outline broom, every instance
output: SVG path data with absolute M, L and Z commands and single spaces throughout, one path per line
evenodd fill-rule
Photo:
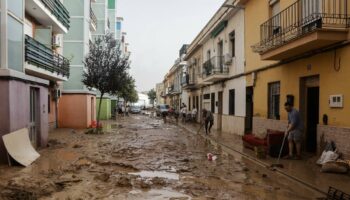
M 282 143 L 278 158 L 276 163 L 270 165 L 272 166 L 269 167 L 273 168 L 275 167 L 282 168 L 284 167 L 283 164 L 280 164 L 280 160 L 281 156 L 284 146 L 285 140 L 288 134 L 284 134 L 283 142 Z

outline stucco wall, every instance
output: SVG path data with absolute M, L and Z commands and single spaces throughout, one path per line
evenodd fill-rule
M 244 135 L 245 127 L 245 117 L 240 117 L 227 115 L 223 115 L 222 118 L 222 128 L 223 132 L 226 132 L 232 134 L 240 135 Z
M 47 110 L 48 102 L 47 98 L 48 94 L 48 89 L 42 86 L 34 85 L 14 80 L 0 80 L 0 93 L 3 94 L 0 98 L 0 137 L 3 135 L 23 128 L 27 128 L 30 120 L 30 88 L 32 87 L 38 89 L 39 94 L 38 105 L 38 109 L 39 115 L 37 131 L 38 129 L 38 146 L 44 147 L 47 145 L 48 135 L 48 115 Z M 6 152 L 3 145 L 2 139 L 0 139 L 0 162 L 6 163 Z
M 319 75 L 320 97 L 320 117 L 319 121 L 322 122 L 323 114 L 327 114 L 329 118 L 329 125 L 336 126 L 345 126 L 350 127 L 350 119 L 348 115 L 350 111 L 350 94 L 348 77 L 350 73 L 350 69 L 347 65 L 348 61 L 348 56 L 350 53 L 350 46 L 337 50 L 337 62 L 340 58 L 340 70 L 337 72 L 334 68 L 334 52 L 323 53 L 312 57 L 287 64 L 268 70 L 257 73 L 256 85 L 254 89 L 254 114 L 263 117 L 267 116 L 268 95 L 268 83 L 276 81 L 280 81 L 280 93 L 281 97 L 280 102 L 280 109 L 281 119 L 287 120 L 287 114 L 284 110 L 284 103 L 288 94 L 294 95 L 295 99 L 295 108 L 300 109 L 299 101 L 300 95 L 300 78 L 316 75 Z M 344 94 L 344 107 L 335 109 L 329 107 L 329 96 L 336 94 Z
M 59 109 L 59 120 L 58 120 L 60 128 L 75 128 L 80 129 L 87 128 L 91 123 L 91 121 L 96 119 L 96 100 L 95 96 L 86 94 L 63 94 L 60 100 Z M 91 98 L 93 101 L 92 103 Z
M 100 119 L 103 120 L 107 120 L 111 118 L 111 100 L 109 99 L 103 98 L 102 101 L 101 106 Z M 99 109 L 100 98 L 96 98 L 96 115 L 98 115 Z

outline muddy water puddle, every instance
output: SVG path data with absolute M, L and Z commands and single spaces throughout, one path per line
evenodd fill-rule
M 175 180 L 179 180 L 179 174 L 173 173 L 174 172 L 157 171 L 140 171 L 142 172 L 130 173 L 129 174 L 141 176 L 143 178 L 153 178 L 157 177 L 162 178 Z

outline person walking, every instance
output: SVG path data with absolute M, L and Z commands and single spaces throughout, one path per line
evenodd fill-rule
M 206 134 L 208 135 L 208 133 L 210 134 L 212 126 L 213 126 L 214 121 L 213 114 L 212 115 L 211 111 L 209 111 L 204 108 L 202 111 L 203 115 L 203 118 L 205 125 Z
M 185 104 L 184 108 L 183 106 L 181 110 L 182 118 L 182 122 L 186 122 L 187 108 Z
M 288 126 L 285 134 L 289 135 L 288 136 L 289 150 L 289 155 L 286 156 L 285 159 L 289 159 L 293 158 L 293 152 L 294 146 L 295 144 L 296 152 L 296 159 L 301 159 L 301 143 L 303 130 L 304 126 L 301 117 L 300 113 L 296 110 L 290 102 L 286 102 L 285 105 L 285 109 L 288 113 Z

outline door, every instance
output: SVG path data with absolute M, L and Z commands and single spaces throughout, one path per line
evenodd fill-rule
M 52 28 L 40 27 L 38 27 L 35 29 L 35 33 L 34 38 L 36 40 L 50 49 L 52 49 Z
M 317 126 L 319 122 L 319 76 L 311 76 L 307 77 L 301 78 L 300 89 L 300 113 L 303 119 L 304 125 L 304 131 L 303 140 L 304 138 L 303 144 L 306 151 L 310 152 L 315 153 L 317 149 Z
M 30 115 L 29 130 L 29 134 L 30 140 L 34 148 L 37 148 L 38 146 L 38 140 L 39 138 L 38 133 L 39 127 L 38 129 L 40 112 L 39 109 L 39 89 L 31 87 L 30 90 Z
M 250 133 L 252 132 L 253 120 L 253 87 L 247 87 L 246 90 L 246 110 L 245 127 L 245 133 Z
M 317 149 L 317 126 L 319 123 L 319 87 L 310 87 L 308 88 L 307 89 L 307 111 L 306 116 L 307 114 L 306 122 L 307 120 L 306 127 L 306 133 L 307 131 L 306 140 L 306 148 L 308 152 L 312 152 L 315 153 Z
M 94 99 L 95 98 L 91 97 L 91 121 L 94 121 L 95 119 L 95 110 L 94 103 Z
M 211 93 L 211 112 L 214 113 L 215 113 L 215 93 Z
M 221 130 L 222 126 L 222 122 L 223 106 L 223 92 L 218 92 L 218 115 L 217 124 L 218 130 Z

